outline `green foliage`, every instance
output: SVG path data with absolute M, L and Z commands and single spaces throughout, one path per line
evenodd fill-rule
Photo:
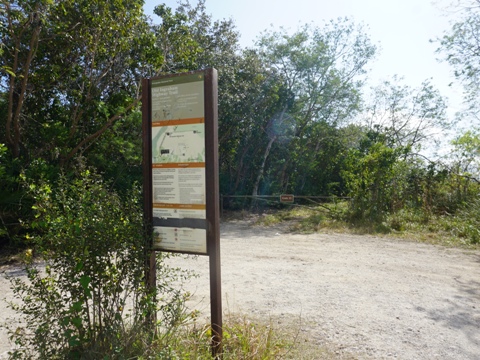
M 104 134 L 102 141 L 93 144 L 87 158 L 88 163 L 95 164 L 96 169 L 103 174 L 104 179 L 112 181 L 115 188 L 121 192 L 123 192 L 130 188 L 133 183 L 142 181 L 142 139 L 141 128 L 142 119 L 140 111 L 135 111 L 119 120 L 114 124 L 109 132 Z
M 253 77 L 252 81 L 260 81 L 261 94 L 250 101 L 256 107 L 239 105 L 240 110 L 244 109 L 234 131 L 245 136 L 228 155 L 231 160 L 233 154 L 236 168 L 232 175 L 237 185 L 242 177 L 245 183 L 242 193 L 260 194 L 278 192 L 293 192 L 304 195 L 306 189 L 311 190 L 319 187 L 316 182 L 319 167 L 332 165 L 320 151 L 330 146 L 330 132 L 343 122 L 354 117 L 359 111 L 361 104 L 360 94 L 365 66 L 374 55 L 375 49 L 361 27 L 356 25 L 347 18 L 329 22 L 321 27 L 307 25 L 290 34 L 284 29 L 263 33 L 257 44 L 258 50 L 249 54 L 258 64 L 262 77 Z M 329 183 L 338 182 L 338 178 L 326 178 L 323 188 Z M 242 101 L 251 99 L 247 93 Z M 335 143 L 329 150 L 338 148 Z M 233 190 L 239 192 L 236 185 Z
M 146 238 L 144 233 L 139 189 L 135 188 L 123 199 L 93 171 L 80 167 L 78 176 L 70 178 L 62 174 L 57 183 L 45 182 L 29 182 L 29 188 L 35 199 L 35 219 L 30 225 L 28 242 L 45 263 L 44 271 L 32 257 L 32 249 L 26 252 L 26 269 L 28 281 L 13 279 L 14 295 L 22 301 L 17 305 L 11 304 L 24 318 L 25 328 L 21 327 L 11 332 L 12 338 L 19 347 L 11 355 L 11 359 L 72 359 L 125 358 L 142 336 L 147 336 L 149 330 L 145 323 L 146 314 L 155 310 L 156 305 L 144 286 Z M 162 326 L 169 329 L 179 318 L 183 298 L 180 292 L 172 288 L 172 283 L 175 278 L 174 272 L 163 269 L 159 289 L 165 302 L 162 306 Z
M 13 156 L 27 163 L 29 158 L 42 158 L 65 166 L 76 155 L 87 152 L 88 148 L 118 120 L 138 105 L 140 78 L 158 70 L 164 60 L 155 45 L 155 38 L 143 13 L 143 1 L 117 0 L 108 3 L 90 0 L 53 2 L 36 0 L 11 2 L 3 1 L 0 22 L 2 45 L 10 50 L 4 51 L 0 61 L 0 66 L 8 66 L 12 72 L 1 72 L 2 97 L 6 102 L 5 111 L 0 114 L 2 127 L 0 141 L 5 141 Z
M 420 86 L 414 88 L 402 84 L 402 79 L 395 75 L 391 81 L 385 81 L 373 89 L 373 99 L 371 104 L 367 106 L 366 119 L 367 125 L 370 130 L 376 129 L 385 135 L 392 146 L 397 147 L 409 147 L 413 150 L 417 151 L 428 145 L 433 146 L 435 137 L 440 130 L 444 131 L 452 127 L 455 123 L 450 119 L 446 119 L 446 102 L 437 89 L 432 86 L 429 80 L 423 82 Z
M 196 57 L 200 50 L 199 45 L 193 37 L 188 23 L 189 19 L 187 15 L 179 12 L 173 13 L 171 8 L 167 7 L 164 3 L 154 8 L 154 13 L 161 18 L 161 24 L 154 26 L 156 41 L 158 47 L 162 52 L 164 61 L 161 68 L 162 72 L 167 73 L 182 72 L 190 70 L 195 70 L 197 66 L 196 61 Z
M 295 109 L 301 130 L 311 122 L 325 122 L 338 124 L 343 120 L 352 116 L 359 109 L 360 99 L 359 91 L 362 85 L 362 76 L 365 72 L 364 66 L 374 57 L 376 49 L 371 43 L 361 26 L 358 26 L 348 19 L 337 19 L 326 23 L 323 27 L 306 25 L 290 36 L 285 29 L 264 33 L 258 42 L 260 50 L 265 62 L 278 71 L 286 82 L 288 87 L 295 95 Z
M 463 83 L 465 91 L 465 101 L 469 106 L 471 111 L 474 113 L 478 112 L 478 97 L 480 90 L 479 84 L 480 77 L 479 54 L 476 50 L 480 45 L 480 7 L 477 0 L 467 0 L 465 1 L 459 1 L 454 8 L 459 20 L 455 21 L 450 30 L 444 33 L 443 37 L 435 39 L 438 44 L 437 53 L 443 55 L 445 61 L 449 63 L 454 70 L 455 77 Z
M 229 67 L 234 65 L 231 60 L 236 58 L 239 47 L 238 42 L 239 37 L 232 20 L 223 20 L 213 21 L 211 16 L 206 11 L 205 0 L 200 0 L 194 7 L 187 1 L 179 1 L 179 5 L 175 11 L 163 4 L 159 5 L 154 9 L 154 13 L 161 19 L 161 24 L 153 26 L 157 46 L 162 54 L 163 62 L 158 73 L 175 73 L 214 67 L 220 72 L 220 77 L 224 77 L 233 70 Z
M 473 128 L 456 137 L 451 143 L 454 147 L 454 148 L 451 154 L 453 162 L 452 168 L 457 173 L 475 180 L 480 181 L 480 128 Z
M 291 329 L 282 329 L 275 327 L 270 323 L 253 321 L 244 316 L 230 315 L 224 320 L 223 333 L 223 344 L 221 353 L 221 358 L 225 360 L 249 359 L 256 360 L 263 360 L 283 358 L 293 358 L 289 353 L 299 344 L 295 344 L 295 335 Z M 183 327 L 169 338 L 163 338 L 163 345 L 157 353 L 155 359 L 203 359 L 208 360 L 212 358 L 210 345 L 211 331 L 210 326 L 199 326 L 196 324 Z
M 455 217 L 450 222 L 454 224 L 451 227 L 451 231 L 458 237 L 466 239 L 469 243 L 474 244 L 480 244 L 480 197 L 478 196 L 472 199 L 462 207 Z
M 226 328 L 224 336 L 226 340 L 224 347 L 224 351 L 231 359 L 257 359 L 276 358 L 286 352 L 284 343 L 275 338 L 275 333 L 272 326 L 264 326 L 253 323 L 244 318 L 240 318 L 230 323 L 228 328 Z
M 30 211 L 31 200 L 19 182 L 19 174 L 21 167 L 20 160 L 11 157 L 11 153 L 4 144 L 0 144 L 0 247 L 4 252 L 8 248 L 13 249 L 21 244 L 22 228 L 19 218 L 28 219 Z
M 81 153 L 91 164 L 104 173 L 107 179 L 117 179 L 115 185 L 124 190 L 131 187 L 132 182 L 139 179 L 141 150 L 141 118 L 138 110 L 141 78 L 156 74 L 165 61 L 156 45 L 156 37 L 143 11 L 143 0 L 116 0 L 108 2 L 89 0 L 76 1 L 20 0 L 16 1 L 0 1 L 0 141 L 8 150 L 2 160 L 6 172 L 0 185 L 0 207 L 2 222 L 2 244 L 11 244 L 19 239 L 19 217 L 28 222 L 31 215 L 18 175 L 22 172 L 36 172 L 35 177 L 53 179 L 60 168 L 67 172 L 76 165 L 74 158 Z
M 396 178 L 397 163 L 401 156 L 405 156 L 405 149 L 394 149 L 385 145 L 382 141 L 374 142 L 365 149 L 366 153 L 362 154 L 360 150 L 351 150 L 347 156 L 346 161 L 346 169 L 342 172 L 349 190 L 349 195 L 353 198 L 351 202 L 351 220 L 365 220 L 379 223 L 384 220 L 387 214 L 392 211 L 392 203 L 396 185 Z
M 0 218 L 1 222 L 0 227 L 0 237 L 2 238 L 8 234 L 6 223 L 6 219 L 5 219 L 9 201 L 8 198 L 9 191 L 7 183 L 10 182 L 7 175 L 6 158 L 5 160 L 7 149 L 4 144 L 0 144 L 0 182 L 1 186 L 0 191 L 0 208 L 2 209 L 0 213 Z
M 250 194 L 255 184 L 258 175 L 257 170 L 261 165 L 262 159 L 260 149 L 264 148 L 275 135 L 275 130 L 281 130 L 285 126 L 274 126 L 279 123 L 289 124 L 292 116 L 281 116 L 291 101 L 292 95 L 279 77 L 268 70 L 256 51 L 246 50 L 241 55 L 233 59 L 233 65 L 219 80 L 219 89 L 223 94 L 219 101 L 219 116 L 220 170 L 223 181 L 221 185 L 223 193 Z
M 443 213 L 433 213 L 422 207 L 413 208 L 406 206 L 392 213 L 386 214 L 382 222 L 374 222 L 367 219 L 356 219 L 352 223 L 350 201 L 336 201 L 332 203 L 326 203 L 319 207 L 312 206 L 306 207 L 294 207 L 283 210 L 272 210 L 255 220 L 255 225 L 266 226 L 274 226 L 288 221 L 288 228 L 282 226 L 282 228 L 294 232 L 304 233 L 325 232 L 384 235 L 405 239 L 409 241 L 415 241 L 452 247 L 478 248 L 480 243 L 478 239 L 478 219 L 479 203 L 477 195 L 476 199 L 462 206 L 454 216 Z M 253 214 L 243 213 L 242 218 L 252 218 Z M 231 213 L 229 217 L 235 217 Z

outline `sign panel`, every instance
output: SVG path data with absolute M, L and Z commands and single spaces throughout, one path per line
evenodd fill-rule
M 290 194 L 282 194 L 284 195 L 280 195 L 280 201 L 286 203 L 293 203 L 294 201 L 294 195 Z
M 206 179 L 205 100 L 203 72 L 178 76 L 173 76 L 151 80 L 151 172 L 154 240 L 153 249 L 161 250 L 207 254 Z

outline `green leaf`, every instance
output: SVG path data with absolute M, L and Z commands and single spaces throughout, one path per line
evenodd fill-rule
M 82 327 L 82 319 L 80 317 L 76 317 L 71 319 L 71 323 L 78 329 Z
M 89 299 L 91 296 L 91 292 L 89 288 L 89 285 L 91 281 L 91 278 L 87 275 L 82 275 L 80 279 L 80 283 L 85 292 L 85 294 Z
M 72 304 L 71 311 L 76 312 L 80 312 L 82 309 L 83 301 L 77 301 Z
M 81 262 L 78 262 L 75 268 L 76 271 L 79 272 L 83 269 L 84 265 L 83 262 L 79 261 Z

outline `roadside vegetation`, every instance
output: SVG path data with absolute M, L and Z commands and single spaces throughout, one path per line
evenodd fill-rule
M 469 249 L 480 249 L 480 244 L 477 239 L 478 217 L 474 211 L 462 210 L 462 218 L 445 215 L 427 215 L 419 213 L 402 211 L 392 215 L 387 215 L 384 221 L 380 223 L 375 223 L 364 221 L 352 221 L 348 215 L 349 203 L 344 201 L 336 204 L 325 204 L 320 207 L 308 206 L 290 206 L 286 209 L 264 210 L 261 214 L 251 215 L 244 212 L 234 212 L 227 215 L 227 219 L 247 219 L 251 217 L 256 225 L 267 226 L 283 223 L 288 223 L 288 231 L 302 233 L 328 232 L 384 236 L 451 247 L 457 247 Z
M 140 200 L 137 186 L 127 193 L 127 202 L 92 169 L 87 169 L 79 162 L 77 175 L 71 178 L 62 174 L 53 187 L 48 181 L 40 180 L 27 184 L 28 192 L 35 201 L 33 205 L 35 220 L 29 223 L 27 236 L 29 248 L 24 251 L 22 259 L 27 277 L 11 277 L 11 283 L 14 296 L 9 306 L 17 311 L 19 319 L 7 326 L 14 349 L 10 353 L 9 359 L 212 359 L 212 336 L 210 325 L 201 323 L 196 310 L 189 309 L 184 305 L 190 296 L 181 285 L 196 274 L 166 266 L 163 260 L 170 255 L 161 254 L 157 256 L 157 288 L 152 291 L 145 287 L 145 242 L 148 237 L 144 232 L 141 207 L 135 199 Z M 294 321 L 281 327 L 262 319 L 252 319 L 236 314 L 227 314 L 223 329 L 223 347 L 221 353 L 223 359 L 295 359 L 311 351 L 315 351 L 315 359 L 322 354 L 329 357 L 330 351 L 300 342 L 299 325 Z M 155 323 L 148 320 L 154 311 L 158 315 Z

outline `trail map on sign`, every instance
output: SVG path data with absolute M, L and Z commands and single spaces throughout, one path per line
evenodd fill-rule
M 169 163 L 192 162 L 205 162 L 205 129 L 204 124 L 187 124 L 189 125 L 161 126 L 152 128 L 152 149 L 153 163 Z
M 151 93 L 151 119 L 152 213 L 155 234 L 154 247 L 165 250 L 199 253 L 205 254 L 207 245 L 206 194 L 205 107 L 204 74 L 198 73 L 156 79 L 152 80 Z

